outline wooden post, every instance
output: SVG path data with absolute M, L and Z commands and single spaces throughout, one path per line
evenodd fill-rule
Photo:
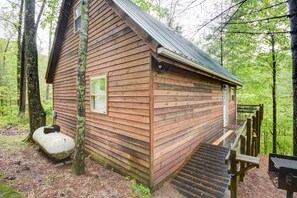
M 262 103 L 260 107 L 261 113 L 261 124 L 263 119 L 264 113 L 264 105 Z
M 242 135 L 240 137 L 240 154 L 241 154 L 245 155 L 246 153 L 246 137 Z M 245 168 L 246 163 L 244 162 L 240 162 L 240 171 Z M 241 174 L 240 177 L 240 181 L 243 181 L 243 179 L 245 175 L 246 174 Z
M 246 131 L 247 137 L 247 141 L 246 145 L 247 143 L 247 148 L 246 153 L 247 155 L 251 155 L 251 151 L 252 137 L 252 123 L 251 118 L 248 118 L 247 121 L 247 133 Z
M 253 125 L 252 130 L 253 128 L 252 132 L 253 130 L 253 149 L 252 147 L 253 152 L 253 156 L 257 156 L 257 142 L 256 140 L 257 136 L 256 138 L 257 134 L 257 119 L 255 115 L 253 117 Z
M 257 134 L 257 151 L 256 156 L 260 154 L 260 141 L 261 143 L 260 138 L 261 140 L 260 131 L 260 111 L 258 111 L 256 112 L 257 124 L 257 132 L 256 130 Z
M 286 196 L 286 198 L 293 198 L 293 192 L 289 191 L 287 191 Z
M 231 175 L 230 188 L 231 198 L 236 198 L 237 196 L 238 189 L 237 186 L 238 178 L 236 174 L 237 173 L 237 169 L 236 154 L 237 156 L 236 150 L 232 149 L 230 151 L 230 171 Z

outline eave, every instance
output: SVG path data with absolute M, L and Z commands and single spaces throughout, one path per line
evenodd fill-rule
M 157 54 L 168 58 L 184 64 L 207 73 L 215 77 L 217 77 L 221 79 L 223 79 L 233 84 L 242 86 L 244 82 L 236 80 L 212 70 L 205 67 L 196 62 L 193 61 L 179 54 L 173 52 L 163 47 L 159 47 L 157 51 Z

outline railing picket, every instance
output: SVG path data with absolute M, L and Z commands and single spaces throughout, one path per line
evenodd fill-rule
M 230 184 L 231 198 L 236 198 L 237 196 L 238 186 L 237 188 L 238 179 L 237 174 L 236 176 L 237 168 L 237 164 L 236 159 L 237 151 L 233 149 L 231 149 L 230 152 L 230 167 L 231 179 Z
M 246 132 L 247 138 L 247 155 L 251 155 L 251 151 L 252 137 L 252 122 L 251 118 L 248 118 L 247 121 L 247 134 Z
M 240 154 L 244 154 L 245 156 L 246 152 L 246 137 L 242 135 L 240 137 L 240 144 L 241 142 L 240 147 Z M 244 169 L 246 164 L 247 163 L 241 162 L 240 163 L 240 171 Z M 243 181 L 243 177 L 245 176 L 243 173 L 240 177 L 240 181 Z
M 238 185 L 237 187 L 239 177 L 241 181 L 243 181 L 244 173 L 247 170 L 251 167 L 256 167 L 254 161 L 250 160 L 242 160 L 242 157 L 246 155 L 251 156 L 257 156 L 260 152 L 260 134 L 264 108 L 263 104 L 258 105 L 238 105 L 238 108 L 241 113 L 252 113 L 252 115 L 246 119 L 241 128 L 237 130 L 237 135 L 233 143 L 231 143 L 231 147 L 229 152 L 224 161 L 229 164 L 229 174 L 231 174 L 230 187 L 231 198 L 237 197 Z M 240 156 L 241 158 L 236 159 Z M 239 169 L 237 168 L 240 164 Z M 249 111 L 253 110 L 253 112 Z
M 257 121 L 256 116 L 253 116 L 252 119 L 253 120 L 252 129 L 253 133 L 252 131 L 253 135 L 252 133 L 253 137 L 252 150 L 252 156 L 256 156 L 257 154 L 256 155 L 257 151 L 257 140 L 256 142 L 257 134 Z
M 260 152 L 260 113 L 258 109 L 256 113 L 257 123 L 257 132 L 256 130 L 257 134 L 257 149 L 256 156 L 258 156 Z

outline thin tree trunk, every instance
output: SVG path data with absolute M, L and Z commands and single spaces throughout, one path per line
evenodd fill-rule
M 292 61 L 292 70 L 293 90 L 293 155 L 297 156 L 297 14 L 296 16 L 297 10 L 297 4 L 296 0 L 290 0 L 288 1 L 289 9 L 289 15 L 291 15 L 290 20 L 291 32 L 292 30 L 291 39 Z
M 46 1 L 47 0 L 43 0 L 40 11 L 37 18 L 35 25 L 35 31 L 37 32 L 40 22 L 41 18 L 42 15 L 45 7 Z
M 45 125 L 46 115 L 41 104 L 40 97 L 39 83 L 38 70 L 38 58 L 37 54 L 36 35 L 36 30 L 34 26 L 35 6 L 35 1 L 29 0 L 25 0 L 25 22 L 24 26 L 25 42 L 25 51 L 27 75 L 28 91 L 28 103 L 30 123 L 30 132 L 26 140 L 27 141 L 32 141 L 32 136 L 35 130 L 40 127 Z
M 277 153 L 277 114 L 277 110 L 276 93 L 276 64 L 275 47 L 275 39 L 274 34 L 271 34 L 272 53 L 272 67 L 273 79 L 272 90 L 273 108 L 273 129 L 272 134 L 273 132 L 273 153 Z
M 1 75 L 2 76 L 0 80 L 2 81 L 4 79 L 2 79 L 6 72 L 5 70 L 6 70 L 5 66 L 6 68 L 6 53 L 8 49 L 10 42 L 10 41 L 12 37 L 12 34 L 7 40 L 7 42 L 3 52 L 2 66 L 2 70 Z
M 21 0 L 19 15 L 18 23 L 18 27 L 17 32 L 18 32 L 17 37 L 17 72 L 17 86 L 18 102 L 19 108 L 21 104 L 20 100 L 21 82 L 21 65 L 22 57 L 21 59 L 22 53 L 22 28 L 23 12 L 23 8 L 24 0 Z M 20 112 L 19 113 L 20 115 Z
M 20 84 L 19 101 L 19 116 L 24 115 L 26 106 L 26 87 L 27 89 L 26 82 L 26 71 L 25 54 L 25 35 L 24 33 L 22 37 L 21 52 L 21 63 L 20 80 Z
M 219 29 L 221 29 L 220 34 L 220 62 L 222 67 L 223 65 L 223 15 L 221 15 L 220 20 L 221 24 L 221 28 Z M 223 7 L 223 2 L 221 2 L 221 13 L 223 12 L 223 8 L 222 5 Z
M 88 0 L 82 0 L 81 13 L 81 19 L 82 17 L 80 33 L 79 56 L 78 63 L 76 90 L 77 90 L 77 122 L 76 141 L 74 158 L 72 168 L 73 172 L 77 175 L 81 175 L 85 173 L 84 156 L 85 127 L 86 122 L 85 111 L 85 100 L 86 82 L 85 78 L 86 68 L 87 54 L 88 32 L 88 18 L 89 20 L 88 11 Z
M 221 57 L 220 58 L 221 66 L 224 66 L 223 59 L 224 61 L 223 57 L 224 59 L 223 54 L 223 34 L 221 30 L 221 32 L 220 35 L 221 33 L 220 40 L 220 49 L 221 47 L 220 52 L 221 54 L 220 55 Z
M 49 31 L 49 40 L 48 53 L 48 57 L 50 57 L 51 50 L 51 46 L 52 38 L 51 31 Z M 45 96 L 46 100 L 49 100 L 49 91 L 50 87 L 49 86 L 51 85 L 47 84 L 46 88 L 46 92 Z M 53 29 L 52 28 L 52 22 L 50 22 L 50 25 L 49 30 Z

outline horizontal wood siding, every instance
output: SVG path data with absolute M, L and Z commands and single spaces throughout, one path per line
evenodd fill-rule
M 230 87 L 229 92 L 228 100 L 229 99 L 228 105 L 228 109 L 229 119 L 228 118 L 229 124 L 234 125 L 236 125 L 236 116 L 237 112 L 235 111 L 237 111 L 236 107 L 237 109 L 236 102 L 236 89 L 235 87 L 231 87 L 233 88 L 234 88 L 234 97 L 235 97 L 234 101 L 231 101 L 231 89 Z
M 199 144 L 222 129 L 223 125 L 223 98 L 222 83 L 218 81 L 174 67 L 170 67 L 168 71 L 162 74 L 158 74 L 155 69 L 154 74 L 154 171 L 154 185 L 156 185 L 179 168 L 184 161 L 195 148 Z
M 87 150 L 94 152 L 102 157 L 112 166 L 148 185 L 149 184 L 150 156 L 150 141 L 149 92 L 150 70 L 150 55 L 148 46 L 128 27 L 104 1 L 100 0 L 90 0 L 90 6 L 89 37 L 86 79 L 87 83 L 86 98 L 87 123 L 86 138 L 86 146 Z M 79 39 L 79 33 L 74 33 L 73 24 L 73 9 L 71 9 L 70 17 L 67 24 L 60 54 L 54 77 L 54 108 L 58 113 L 56 124 L 60 125 L 62 131 L 74 137 L 76 129 L 76 86 L 77 58 Z M 94 113 L 90 111 L 90 77 L 102 76 L 100 75 L 107 75 L 107 102 L 108 110 L 107 114 Z M 74 5 L 79 1 L 75 0 Z

